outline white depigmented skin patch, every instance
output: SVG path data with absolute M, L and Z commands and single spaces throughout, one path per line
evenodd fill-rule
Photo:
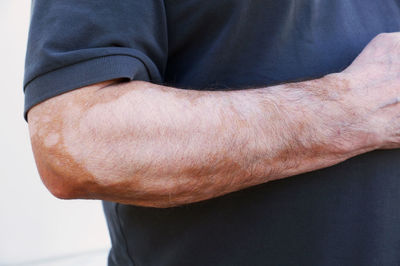
M 119 167 L 109 162 L 116 160 L 120 162 L 124 161 L 122 157 L 127 156 L 129 150 L 129 146 L 130 139 L 124 139 L 123 145 L 119 145 L 118 149 L 114 148 L 115 141 L 120 139 L 121 136 L 112 135 L 118 133 L 111 130 L 106 130 L 118 128 L 118 123 L 111 110 L 118 108 L 123 108 L 127 109 L 123 99 L 118 98 L 108 103 L 99 103 L 83 111 L 81 106 L 73 103 L 68 103 L 68 116 L 79 119 L 65 123 L 63 130 L 63 135 L 64 145 L 72 158 L 89 172 L 97 181 L 103 185 L 110 184 L 119 180 L 121 175 Z M 85 139 L 84 143 L 80 142 L 79 139 Z M 103 110 L 110 110 L 110 112 L 100 112 Z
M 165 104 L 167 102 L 174 102 L 176 96 L 171 93 L 161 93 L 150 89 L 139 91 L 135 90 L 126 93 L 123 97 L 119 97 L 105 103 L 97 103 L 82 112 L 81 105 L 69 104 L 68 108 L 69 116 L 79 118 L 64 125 L 63 132 L 64 146 L 72 158 L 96 179 L 98 183 L 104 186 L 123 183 L 129 179 L 135 183 L 135 189 L 162 194 L 173 189 L 178 184 L 185 188 L 184 184 L 197 183 L 200 177 L 212 175 L 211 170 L 207 169 L 201 169 L 196 165 L 214 165 L 222 171 L 223 165 L 234 165 L 238 170 L 245 172 L 235 158 L 231 158 L 227 161 L 220 158 L 218 154 L 209 151 L 222 151 L 226 145 L 220 115 L 208 115 L 207 124 L 197 117 L 202 109 L 211 110 L 216 101 L 205 97 L 187 100 L 183 96 L 180 101 L 181 105 Z M 186 110 L 193 110 L 185 115 L 175 116 L 176 113 L 185 113 Z M 177 164 L 177 154 L 182 154 L 181 159 Z M 207 186 L 215 181 L 207 181 Z M 76 140 L 85 139 L 84 143 Z M 191 189 L 184 189 L 190 194 Z M 142 99 L 152 99 L 150 102 Z M 192 176 L 199 176 L 195 180 Z M 222 186 L 225 181 L 220 180 Z M 214 129 L 211 133 L 210 128 Z
M 49 148 L 50 147 L 54 146 L 55 145 L 59 142 L 60 136 L 59 134 L 55 133 L 50 133 L 45 137 L 44 142 L 45 146 Z
M 299 166 L 303 172 L 313 170 L 314 153 L 320 154 L 326 151 L 316 144 L 312 147 L 305 149 L 305 144 L 316 142 L 309 141 L 310 133 L 305 115 L 299 120 L 289 118 L 303 113 L 295 108 L 287 110 L 286 118 L 282 121 L 280 103 L 266 91 L 250 90 L 245 92 L 214 92 L 211 97 L 207 92 L 190 92 L 172 89 L 155 88 L 143 84 L 131 83 L 128 85 L 117 85 L 113 87 L 93 87 L 72 92 L 51 100 L 49 109 L 45 104 L 40 110 L 41 123 L 31 131 L 33 135 L 38 135 L 35 142 L 39 162 L 43 162 L 42 171 L 51 186 L 57 187 L 60 182 L 59 176 L 63 176 L 67 187 L 73 179 L 77 188 L 89 192 L 84 197 L 97 198 L 147 206 L 168 206 L 173 203 L 187 203 L 210 198 L 274 179 L 298 173 Z M 289 105 L 285 103 L 281 106 L 294 106 L 305 97 L 296 90 L 288 89 L 285 93 L 293 98 L 281 97 L 286 101 L 292 101 Z M 59 175 L 46 175 L 47 165 Z M 331 165 L 328 158 L 317 166 Z M 286 87 L 279 87 L 274 95 L 278 95 Z M 33 118 L 31 124 L 37 123 Z

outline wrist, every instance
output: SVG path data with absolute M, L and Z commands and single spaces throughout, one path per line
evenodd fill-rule
M 371 110 L 365 107 L 363 98 L 357 96 L 356 91 L 361 91 L 365 90 L 365 86 L 364 81 L 349 73 L 345 72 L 340 72 L 327 75 L 323 79 L 329 90 L 329 101 L 323 101 L 327 119 L 325 124 L 329 130 L 328 140 L 331 144 L 334 150 L 340 154 L 350 157 L 363 153 L 374 150 L 380 147 L 380 138 L 379 129 L 374 124 L 374 120 L 371 115 Z

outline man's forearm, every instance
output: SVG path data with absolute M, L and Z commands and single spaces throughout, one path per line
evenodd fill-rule
M 266 88 L 235 91 L 204 91 L 182 90 L 141 82 L 113 84 L 104 87 L 105 83 L 84 88 L 59 96 L 34 108 L 28 115 L 34 149 L 39 170 L 49 188 L 55 187 L 55 194 L 65 186 L 70 186 L 72 191 L 58 196 L 69 198 L 90 198 L 103 199 L 138 205 L 164 207 L 194 202 L 211 198 L 254 185 L 333 165 L 373 147 L 355 144 L 349 118 L 342 119 L 348 115 L 341 104 L 338 91 L 346 89 L 347 83 L 337 75 L 331 75 L 318 80 L 282 85 Z
M 399 51 L 400 33 L 379 34 L 373 39 L 351 65 L 339 74 L 334 74 L 315 80 L 257 89 L 234 91 L 203 91 L 183 90 L 160 86 L 144 82 L 133 82 L 117 84 L 107 82 L 86 87 L 52 98 L 34 107 L 27 113 L 35 159 L 42 179 L 51 192 L 60 198 L 92 198 L 109 200 L 138 205 L 162 207 L 173 206 L 207 199 L 254 185 L 333 165 L 355 155 L 375 149 L 400 147 L 400 62 Z

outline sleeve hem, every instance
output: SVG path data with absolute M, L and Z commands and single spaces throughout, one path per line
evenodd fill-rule
M 129 55 L 109 55 L 95 58 L 64 67 L 48 73 L 38 76 L 26 84 L 25 89 L 25 96 L 24 117 L 27 121 L 27 113 L 33 106 L 50 98 L 72 90 L 107 80 L 119 78 L 127 78 L 131 80 L 140 80 L 157 82 L 161 82 L 161 76 L 154 68 L 150 68 L 141 58 Z

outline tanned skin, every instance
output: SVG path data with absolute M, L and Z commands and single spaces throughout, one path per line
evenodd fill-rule
M 28 114 L 28 119 L 32 145 L 38 169 L 44 184 L 56 197 L 68 199 L 82 198 L 106 200 L 142 206 L 159 207 L 170 207 L 204 200 L 273 180 L 284 178 L 334 165 L 356 155 L 377 149 L 400 148 L 400 33 L 379 34 L 346 70 L 314 80 L 256 89 L 233 91 L 206 91 L 184 90 L 137 81 L 123 82 L 108 81 L 78 89 L 52 98 L 33 107 Z

